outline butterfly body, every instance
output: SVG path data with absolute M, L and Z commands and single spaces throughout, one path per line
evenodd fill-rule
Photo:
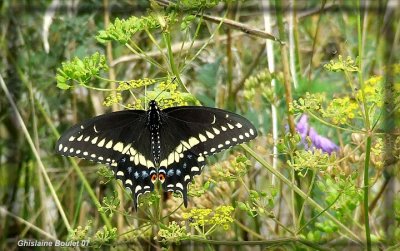
M 65 156 L 74 156 L 109 165 L 113 168 L 116 178 L 122 181 L 123 185 L 132 191 L 135 210 L 140 195 L 154 190 L 154 184 L 158 179 L 162 184 L 163 190 L 182 193 L 185 206 L 187 206 L 187 187 L 195 175 L 200 174 L 204 165 L 206 157 L 239 144 L 249 141 L 257 136 L 256 130 L 250 122 L 240 115 L 219 109 L 195 106 L 185 106 L 169 108 L 161 110 L 153 99 L 149 104 L 149 110 L 129 110 L 109 113 L 95 117 L 74 126 L 65 132 L 57 142 L 56 151 Z
M 153 157 L 153 161 L 157 164 L 159 164 L 161 151 L 161 147 L 160 128 L 162 123 L 161 120 L 162 120 L 161 115 L 161 111 L 158 107 L 156 101 L 151 101 L 149 104 L 150 109 L 147 112 L 147 120 L 146 124 L 150 132 L 151 138 L 151 145 Z

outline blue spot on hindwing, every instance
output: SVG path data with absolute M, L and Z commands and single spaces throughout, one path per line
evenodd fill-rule
M 170 177 L 174 175 L 174 171 L 175 170 L 171 169 L 167 171 L 167 176 Z
M 176 171 L 176 175 L 180 176 L 181 174 L 181 172 L 178 168 Z
M 142 177 L 145 178 L 149 176 L 149 175 L 147 171 L 142 171 Z

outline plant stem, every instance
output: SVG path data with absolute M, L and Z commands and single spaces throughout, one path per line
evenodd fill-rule
M 286 105 L 287 114 L 288 118 L 289 130 L 292 135 L 295 135 L 296 131 L 295 128 L 294 119 L 292 114 L 289 109 L 289 104 L 293 103 L 290 76 L 290 69 L 288 59 L 288 53 L 286 45 L 281 45 L 280 49 L 282 62 L 284 88 L 285 90 L 285 96 L 287 107 Z M 281 0 L 275 0 L 275 6 L 277 14 L 278 26 L 279 30 L 279 34 L 282 40 L 286 39 L 284 26 L 283 21 L 283 12 L 281 2 Z
M 309 110 L 307 110 L 307 114 L 308 114 L 321 123 L 330 127 L 340 130 L 352 133 L 360 133 L 364 134 L 367 132 L 364 130 L 351 129 L 347 128 L 338 126 L 334 124 L 328 122 L 322 119 L 311 111 Z
M 235 219 L 235 224 L 248 233 L 261 240 L 265 239 L 264 238 L 263 236 L 246 226 L 239 221 L 240 220 Z
M 365 162 L 364 165 L 364 186 L 363 184 L 364 200 L 363 202 L 364 210 L 365 231 L 367 243 L 367 250 L 370 251 L 371 249 L 371 238 L 370 234 L 369 217 L 369 204 L 368 200 L 369 188 L 369 173 L 368 175 L 369 170 L 369 166 L 371 149 L 371 144 L 372 140 L 371 136 L 368 136 L 366 144 Z
M 290 70 L 288 58 L 288 50 L 286 44 L 281 44 L 280 48 L 282 64 L 284 88 L 285 89 L 286 111 L 287 116 L 288 120 L 289 130 L 292 136 L 296 134 L 294 119 L 293 115 L 290 110 L 289 105 L 293 103 Z M 285 29 L 283 21 L 283 15 L 282 4 L 281 0 L 275 0 L 275 7 L 277 15 L 277 21 L 279 32 L 279 36 L 284 42 L 286 39 Z M 293 224 L 296 229 L 297 216 L 299 215 L 302 205 L 304 202 L 301 197 L 297 194 L 293 193 L 294 198 L 292 200 L 294 210 L 293 213 Z M 299 175 L 297 171 L 293 170 L 292 172 L 292 176 L 298 187 L 301 187 L 301 180 Z M 303 221 L 300 217 L 299 222 Z
M 117 91 L 116 90 L 117 86 L 115 82 L 116 78 L 115 67 L 110 65 L 108 73 L 109 77 L 111 81 L 110 85 L 111 89 L 113 89 L 112 93 L 116 96 L 117 95 Z M 110 11 L 109 0 L 103 0 L 104 8 L 104 25 L 106 30 L 109 27 L 110 23 Z M 107 61 L 111 63 L 114 59 L 113 54 L 113 49 L 111 41 L 109 41 L 106 46 L 106 53 Z M 121 231 L 123 227 L 124 221 L 123 217 L 120 213 L 116 216 L 117 218 L 117 231 Z M 120 188 L 118 188 L 118 197 L 120 201 L 119 208 L 119 210 L 123 210 L 124 201 L 123 190 Z M 112 106 L 112 111 L 117 111 L 118 107 L 116 103 L 115 102 Z
M 142 50 L 137 45 L 132 42 L 133 46 L 135 46 L 137 50 L 134 49 L 130 44 L 126 43 L 125 45 L 131 52 L 150 63 L 151 64 L 156 67 L 163 71 L 166 71 L 166 69 L 161 65 L 150 57 Z
M 186 87 L 183 83 L 180 77 L 180 73 L 177 67 L 176 67 L 173 53 L 171 45 L 171 39 L 170 32 L 168 31 L 164 31 L 163 34 L 164 41 L 165 45 L 167 48 L 168 56 L 170 67 L 171 72 L 173 73 L 180 85 L 184 88 L 186 92 L 190 93 Z
M 249 241 L 229 241 L 211 240 L 199 238 L 197 236 L 197 238 L 193 236 L 189 240 L 195 241 L 195 242 L 211 244 L 216 245 L 237 246 L 250 245 L 261 245 L 264 247 L 269 246 L 284 245 L 288 245 L 294 243 L 302 243 L 302 244 L 313 248 L 316 250 L 329 250 L 318 245 L 308 241 L 302 239 L 296 238 L 284 238 L 272 240 Z
M 310 195 L 313 189 L 315 181 L 316 175 L 317 177 L 316 171 L 312 171 L 312 177 L 309 188 L 307 194 L 308 197 L 310 197 Z M 303 203 L 299 214 L 299 219 L 301 219 L 303 215 L 305 208 L 305 203 Z M 301 222 L 299 222 L 296 224 L 300 227 L 301 226 Z M 299 234 L 301 230 L 297 230 L 297 231 Z
M 384 175 L 385 180 L 383 184 L 379 190 L 379 191 L 376 196 L 372 201 L 369 206 L 369 212 L 372 212 L 378 203 L 378 202 L 382 197 L 383 196 L 385 191 L 388 186 L 388 185 L 391 180 L 392 176 L 388 176 Z
M 361 0 L 357 1 L 358 8 L 357 19 L 358 41 L 358 61 L 359 73 L 358 71 L 359 79 L 359 83 L 361 88 L 362 99 L 364 114 L 364 120 L 366 129 L 369 133 L 367 138 L 366 147 L 364 167 L 363 189 L 364 195 L 363 201 L 364 213 L 364 218 L 366 241 L 366 247 L 368 251 L 372 251 L 371 245 L 371 241 L 369 219 L 369 204 L 368 200 L 369 190 L 369 167 L 371 150 L 372 138 L 370 131 L 371 127 L 370 126 L 369 110 L 368 108 L 364 90 L 363 71 L 362 59 L 363 57 L 363 43 L 361 23 Z
M 315 216 L 305 224 L 302 226 L 301 227 L 298 231 L 298 233 L 302 233 L 300 232 L 308 225 L 315 220 L 321 215 L 334 205 L 340 197 L 342 195 L 343 191 L 341 191 L 332 203 L 329 205 L 322 211 Z

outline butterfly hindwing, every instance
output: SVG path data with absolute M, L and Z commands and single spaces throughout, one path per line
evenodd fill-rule
M 200 174 L 205 164 L 205 159 L 202 157 L 195 154 L 189 150 L 185 150 L 178 154 L 175 154 L 174 153 L 174 158 L 169 158 L 165 160 L 160 163 L 159 171 L 159 176 L 164 175 L 165 179 L 162 186 L 164 191 L 180 192 L 182 195 L 185 207 L 187 207 L 187 191 L 188 185 L 192 180 L 194 176 Z M 177 158 L 179 154 L 180 158 Z
M 155 166 L 148 162 L 144 166 L 141 160 L 135 162 L 134 158 L 124 157 L 119 160 L 116 168 L 114 168 L 114 172 L 117 179 L 121 180 L 122 184 L 132 192 L 134 208 L 136 211 L 140 195 L 150 192 L 154 190 L 154 185 L 151 178 L 156 179 L 157 176 Z

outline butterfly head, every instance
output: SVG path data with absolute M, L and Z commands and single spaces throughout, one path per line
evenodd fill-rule
M 155 100 L 151 100 L 149 103 L 149 108 L 153 110 L 158 110 L 158 106 L 156 101 Z

